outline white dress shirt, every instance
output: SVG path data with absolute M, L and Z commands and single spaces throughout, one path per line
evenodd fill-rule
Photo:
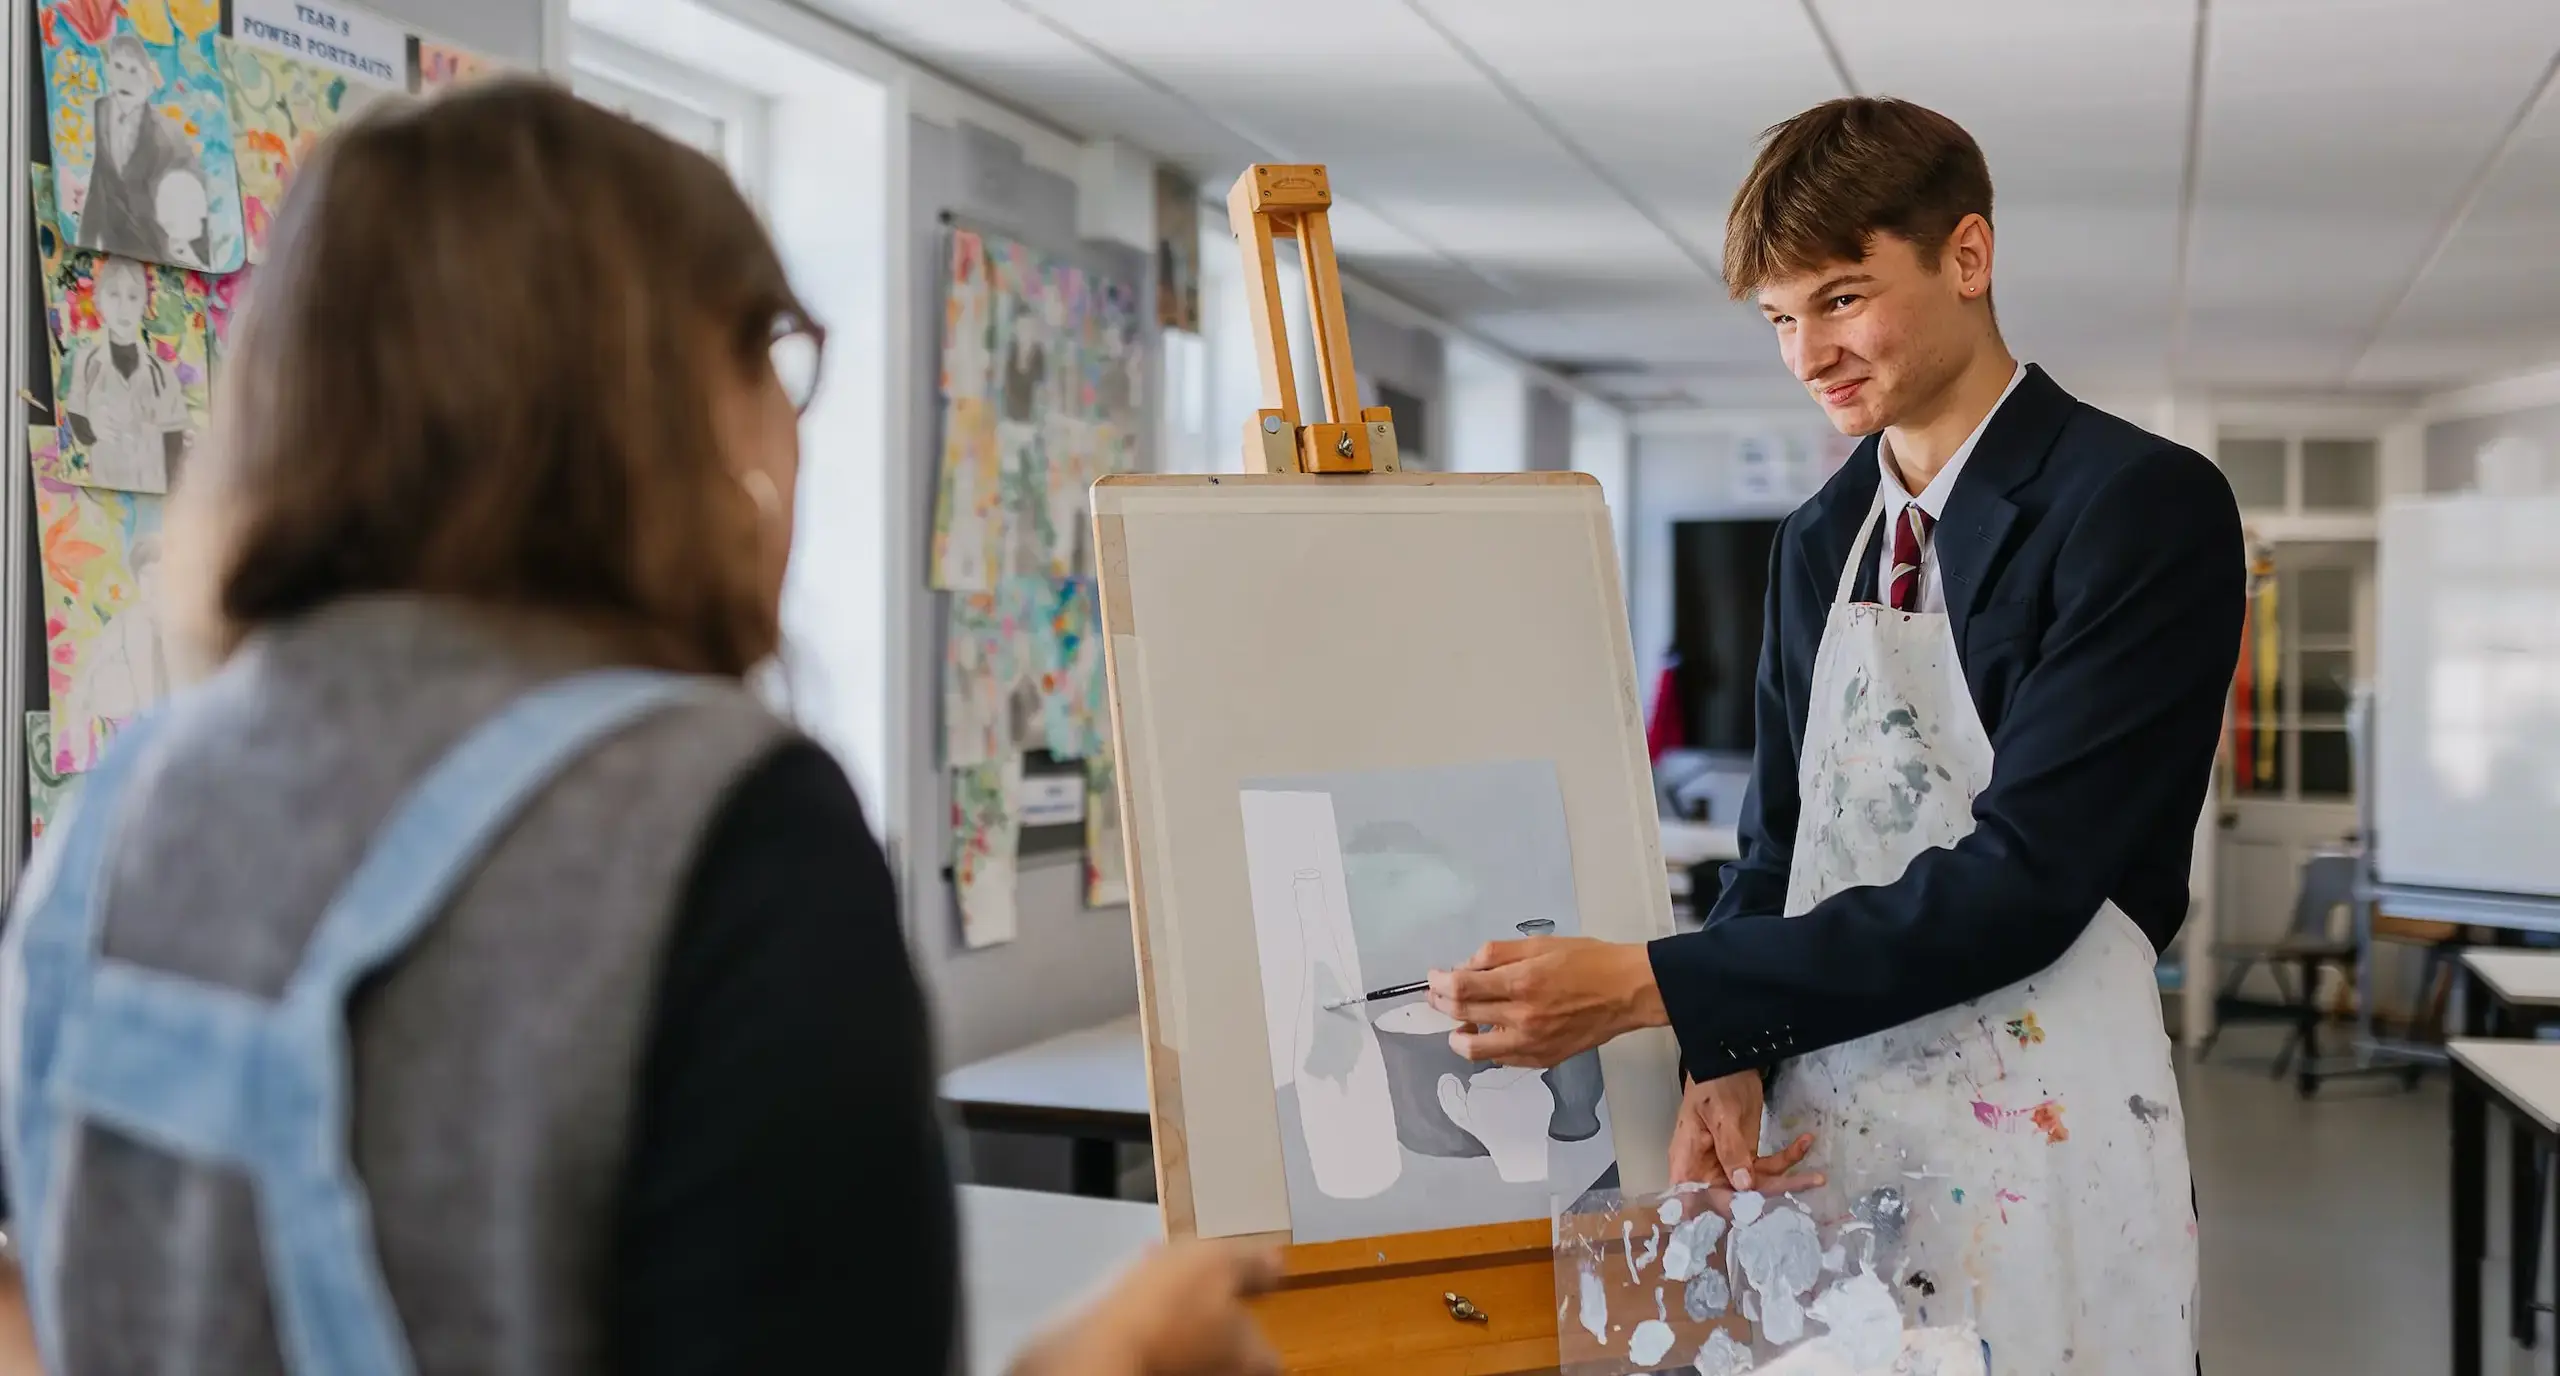
M 1990 422 L 2026 375 L 2026 365 L 2020 362 L 1999 399 L 1922 492 L 1915 497 L 1909 493 L 1892 460 L 1889 435 L 1879 435 L 1878 458 L 1885 523 L 1876 542 L 1878 601 L 1888 599 L 1894 562 L 1891 536 L 1907 505 L 1916 502 L 1935 521 L 1943 517 L 1950 496 L 1964 466 Z M 1943 613 L 1946 609 L 1934 536 L 1922 553 L 1920 612 Z

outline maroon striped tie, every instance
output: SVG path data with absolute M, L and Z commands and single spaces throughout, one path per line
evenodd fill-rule
M 1904 612 L 1920 611 L 1922 558 L 1928 546 L 1935 519 L 1914 501 L 1903 506 L 1903 517 L 1893 524 L 1892 571 L 1889 588 L 1890 606 Z

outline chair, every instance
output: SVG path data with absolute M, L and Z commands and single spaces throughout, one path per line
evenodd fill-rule
M 2198 1049 L 2199 1062 L 2209 1055 L 2223 1027 L 2234 1022 L 2288 1022 L 2294 1029 L 2272 1065 L 2271 1076 L 2279 1079 L 2298 1062 L 2297 1087 L 2306 1097 L 2316 1092 L 2320 1057 L 2319 1026 L 2324 1014 L 2318 1003 L 2321 969 L 2332 966 L 2351 976 L 2359 951 L 2352 938 L 2331 935 L 2333 913 L 2353 901 L 2359 860 L 2353 853 L 2321 852 L 2304 860 L 2290 931 L 2273 942 L 2217 942 L 2212 953 L 2221 966 L 2215 1028 Z M 2251 971 L 2265 966 L 2280 996 L 2276 1002 L 2239 993 Z

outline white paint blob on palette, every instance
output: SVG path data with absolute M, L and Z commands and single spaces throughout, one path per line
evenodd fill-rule
M 1556 1215 L 1554 1273 L 1559 1312 L 1576 1320 L 1560 1326 L 1559 1370 L 1566 1376 L 1624 1376 L 1668 1370 L 1722 1376 L 1985 1376 L 1987 1361 L 1981 1339 L 1962 1309 L 1929 1302 L 1935 1287 L 1895 1280 L 1920 1273 L 1898 1229 L 1878 1225 L 1879 1210 L 1847 1208 L 1841 1198 L 1713 1191 L 1695 1184 L 1648 1196 L 1592 1190 Z

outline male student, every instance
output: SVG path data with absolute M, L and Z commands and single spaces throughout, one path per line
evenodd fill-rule
M 2205 458 L 2079 402 L 2005 345 L 1993 309 L 1992 185 L 1978 145 L 1948 118 L 1898 100 L 1853 99 L 1824 104 L 1772 130 L 1729 215 L 1724 275 L 1733 294 L 1755 296 L 1788 365 L 1843 433 L 1869 436 L 1819 494 L 1787 518 L 1773 549 L 1757 695 L 1755 763 L 1725 890 L 1702 930 L 1638 947 L 1560 938 L 1495 944 L 1433 981 L 1432 1005 L 1474 1027 L 1452 1039 L 1472 1059 L 1548 1066 L 1636 1026 L 1671 1025 L 1690 1081 L 1673 1150 L 1677 1177 L 1782 1188 L 1801 1158 L 1867 1218 L 1906 1225 L 1892 1281 L 1909 1322 L 1976 1326 L 2002 1376 L 2189 1370 L 2196 1271 L 2191 1185 L 2153 965 L 2185 915 L 2189 855 L 2241 631 L 2244 544 L 2231 490 Z M 1769 1110 L 1794 1147 L 1758 1156 L 1765 1070 Z

